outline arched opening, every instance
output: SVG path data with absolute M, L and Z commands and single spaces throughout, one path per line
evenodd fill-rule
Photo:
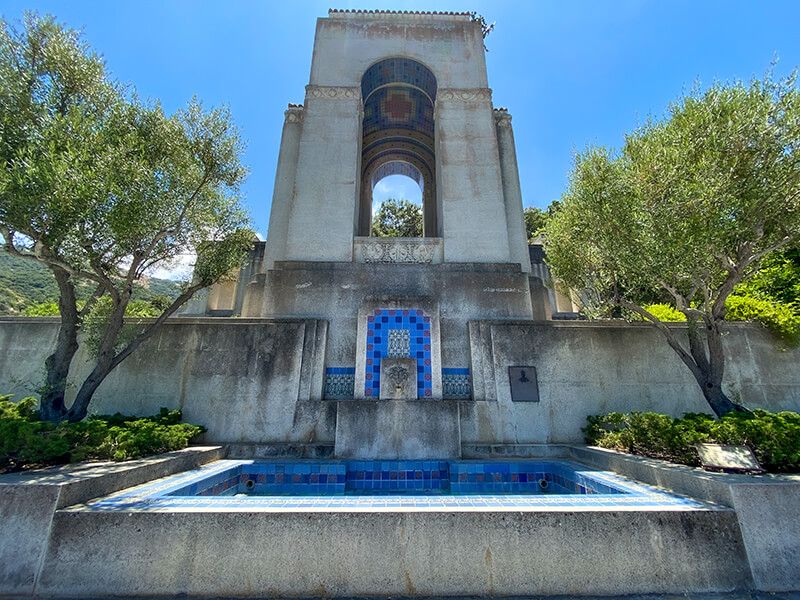
M 412 166 L 402 163 L 385 163 L 373 177 L 372 204 L 372 225 L 370 235 L 378 237 L 423 237 L 422 201 L 423 185 L 419 172 Z
M 436 81 L 431 70 L 415 60 L 404 58 L 386 58 L 372 65 L 362 77 L 362 95 L 364 107 L 361 170 L 361 196 L 359 204 L 358 235 L 369 236 L 372 228 L 373 194 L 376 185 L 385 178 L 400 174 L 416 181 L 420 188 L 423 213 L 423 237 L 435 237 L 440 234 L 436 210 L 434 140 L 434 123 L 433 114 L 436 91 Z

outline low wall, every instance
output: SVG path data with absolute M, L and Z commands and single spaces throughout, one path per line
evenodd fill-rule
M 461 434 L 463 443 L 582 443 L 586 415 L 620 411 L 651 411 L 679 416 L 687 412 L 710 412 L 709 407 L 692 375 L 658 331 L 646 324 L 619 324 L 611 322 L 560 322 L 474 321 L 469 324 L 472 380 L 474 401 L 461 403 Z M 730 324 L 730 333 L 724 337 L 726 352 L 725 389 L 747 406 L 775 411 L 787 410 L 800 411 L 800 348 L 787 348 L 765 328 L 749 324 Z M 516 402 L 512 400 L 508 369 L 511 365 L 534 367 L 538 378 L 539 402 Z M 682 336 L 685 326 L 675 325 L 676 335 Z
M 87 512 L 79 510 L 57 511 L 35 594 L 42 597 L 81 598 L 116 596 L 261 597 L 401 597 L 572 595 L 620 595 L 642 593 L 726 592 L 751 588 L 752 582 L 734 511 L 624 512 L 332 512 L 145 512 Z
M 42 565 L 43 557 L 52 532 L 53 516 L 57 510 L 77 503 L 185 470 L 195 469 L 204 463 L 222 458 L 224 450 L 220 447 L 191 447 L 183 450 L 123 463 L 85 463 L 35 471 L 0 475 L 0 589 L 0 596 L 32 596 Z
M 315 320 L 231 319 L 183 319 L 169 321 L 103 381 L 89 410 L 95 413 L 155 414 L 162 407 L 182 410 L 186 421 L 203 425 L 208 429 L 205 440 L 232 442 L 332 442 L 334 438 L 336 404 L 321 401 L 322 396 L 327 322 Z M 44 360 L 55 344 L 58 324 L 55 319 L 0 318 L 0 393 L 14 393 L 18 399 L 31 393 L 42 378 Z M 76 381 L 86 374 L 86 352 L 82 349 L 76 357 Z
M 182 409 L 187 420 L 207 426 L 207 442 L 334 444 L 336 433 L 336 402 L 322 400 L 325 368 L 331 362 L 328 321 L 313 319 L 181 319 L 170 320 L 100 386 L 91 410 L 98 413 L 153 414 L 162 406 Z M 586 415 L 618 411 L 655 411 L 679 416 L 685 412 L 708 412 L 708 407 L 690 373 L 656 330 L 644 324 L 627 325 L 583 322 L 475 321 L 469 323 L 469 357 L 474 400 L 459 402 L 460 435 L 462 443 L 581 443 Z M 732 324 L 725 341 L 727 351 L 726 388 L 746 405 L 774 410 L 800 410 L 800 348 L 785 349 L 770 332 L 756 325 Z M 18 399 L 31 393 L 42 378 L 44 360 L 56 341 L 57 319 L 0 318 L 0 393 L 15 393 Z M 540 402 L 514 402 L 510 394 L 509 366 L 535 366 Z M 78 356 L 78 376 L 86 371 L 84 350 Z

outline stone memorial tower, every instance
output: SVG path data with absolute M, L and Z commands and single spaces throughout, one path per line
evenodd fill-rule
M 510 114 L 504 109 L 494 109 L 487 78 L 481 26 L 469 14 L 333 10 L 318 20 L 310 77 L 302 106 L 289 104 L 283 130 L 262 272 L 251 280 L 244 295 L 242 315 L 261 317 L 314 317 L 328 320 L 325 398 L 378 398 L 382 359 L 418 358 L 418 398 L 427 399 L 470 397 L 468 321 L 479 319 L 532 319 L 530 265 Z M 423 208 L 423 238 L 370 238 L 372 190 L 384 176 L 404 174 L 420 185 Z

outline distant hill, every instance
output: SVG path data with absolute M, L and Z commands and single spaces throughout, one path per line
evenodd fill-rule
M 18 314 L 28 306 L 58 300 L 58 288 L 50 271 L 39 263 L 14 257 L 0 250 L 0 315 Z M 147 300 L 159 295 L 175 299 L 180 293 L 179 284 L 173 281 L 155 278 L 145 278 L 137 286 L 133 296 L 134 300 Z M 76 291 L 79 299 L 87 298 L 93 288 L 86 284 L 79 287 Z

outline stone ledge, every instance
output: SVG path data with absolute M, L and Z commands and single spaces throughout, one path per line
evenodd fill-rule
M 58 509 L 111 493 L 183 471 L 196 468 L 206 463 L 224 458 L 223 446 L 194 446 L 185 449 L 127 462 L 104 462 L 82 463 L 44 469 L 0 475 L 0 489 L 28 486 L 58 488 Z
M 300 443 L 227 443 L 225 446 L 227 458 L 246 459 L 281 458 L 314 459 L 328 459 L 333 457 L 334 449 L 334 443 L 310 443 L 306 444 Z

